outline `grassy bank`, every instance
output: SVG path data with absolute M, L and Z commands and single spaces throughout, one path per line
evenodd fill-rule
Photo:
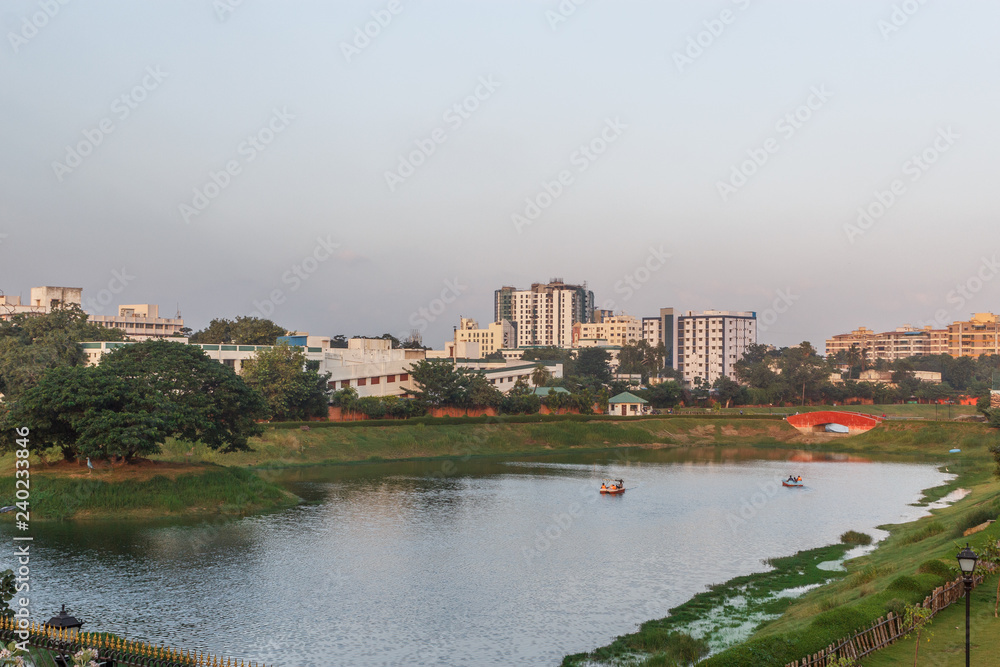
M 480 423 L 389 425 L 368 426 L 361 422 L 348 428 L 311 428 L 307 430 L 271 428 L 261 437 L 250 441 L 254 451 L 222 455 L 197 445 L 192 460 L 226 465 L 271 467 L 444 457 L 488 456 L 547 453 L 577 449 L 593 449 L 624 446 L 660 447 L 674 445 L 720 444 L 778 444 L 800 439 L 798 432 L 780 420 L 725 418 L 673 418 L 633 420 L 562 420 L 537 423 Z M 181 463 L 190 449 L 190 444 L 170 441 L 158 459 Z
M 239 515 L 297 503 L 298 499 L 273 484 L 246 470 L 214 466 L 191 467 L 184 473 L 174 469 L 158 471 L 147 468 L 134 474 L 116 470 L 117 476 L 99 470 L 92 474 L 68 473 L 58 469 L 47 474 L 41 469 L 32 470 L 30 493 L 30 517 L 35 520 L 136 518 L 199 514 L 218 514 Z M 0 477 L 0 498 L 14 498 L 15 482 L 12 477 Z M 4 516 L 13 520 L 13 513 Z
M 633 660 L 643 660 L 655 664 L 659 653 L 667 650 L 674 633 L 695 635 L 714 649 L 732 644 L 734 635 L 738 636 L 766 621 L 780 616 L 794 601 L 787 591 L 816 586 L 844 575 L 840 572 L 824 570 L 816 567 L 821 563 L 840 559 L 853 545 L 839 544 L 800 552 L 788 557 L 771 559 L 767 562 L 773 569 L 767 572 L 734 578 L 695 596 L 690 600 L 671 610 L 668 617 L 643 623 L 637 632 L 619 637 L 612 643 L 588 653 L 574 654 L 563 659 L 562 667 L 577 667 L 598 661 L 612 663 Z

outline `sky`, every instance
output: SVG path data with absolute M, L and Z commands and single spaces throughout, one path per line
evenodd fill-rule
M 492 321 L 494 289 L 560 278 L 592 288 L 598 305 L 639 317 L 657 315 L 660 307 L 757 311 L 760 342 L 782 346 L 823 340 L 861 326 L 887 331 L 904 324 L 943 326 L 977 312 L 1000 311 L 996 182 L 1000 141 L 998 2 L 897 0 L 533 1 L 526 0 L 281 2 L 255 0 L 66 1 L 4 0 L 0 19 L 0 291 L 27 299 L 32 285 L 82 286 L 85 310 L 112 315 L 120 303 L 155 303 L 197 331 L 213 318 L 264 315 L 289 329 L 324 335 L 421 334 L 425 343 L 439 349 L 461 317 Z

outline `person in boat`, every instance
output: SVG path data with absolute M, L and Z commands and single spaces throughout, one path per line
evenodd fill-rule
M 607 490 L 607 488 L 606 483 L 602 482 L 601 489 L 603 491 Z

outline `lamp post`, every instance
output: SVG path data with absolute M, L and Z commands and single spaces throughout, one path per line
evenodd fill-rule
M 966 662 L 966 667 L 970 667 L 970 599 L 973 581 L 973 575 L 978 559 L 978 555 L 971 549 L 967 543 L 966 547 L 956 555 L 962 572 L 965 586 L 966 608 L 966 636 L 965 640 Z

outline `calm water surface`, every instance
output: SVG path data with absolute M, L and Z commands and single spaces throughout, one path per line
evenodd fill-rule
M 565 654 L 592 649 L 685 601 L 711 584 L 767 568 L 761 560 L 831 543 L 848 528 L 871 532 L 876 525 L 913 519 L 923 511 L 907 505 L 949 477 L 929 464 L 791 460 L 792 452 L 763 453 L 756 450 L 702 449 L 598 454 L 461 462 L 453 469 L 441 461 L 314 468 L 271 474 L 274 479 L 312 503 L 283 512 L 230 521 L 146 524 L 132 523 L 35 523 L 31 563 L 33 613 L 43 621 L 64 603 L 93 629 L 292 667 L 339 665 L 557 665 Z M 601 477 L 623 477 L 631 489 L 621 497 L 598 496 Z M 784 489 L 776 482 L 792 473 L 804 476 L 805 489 Z

